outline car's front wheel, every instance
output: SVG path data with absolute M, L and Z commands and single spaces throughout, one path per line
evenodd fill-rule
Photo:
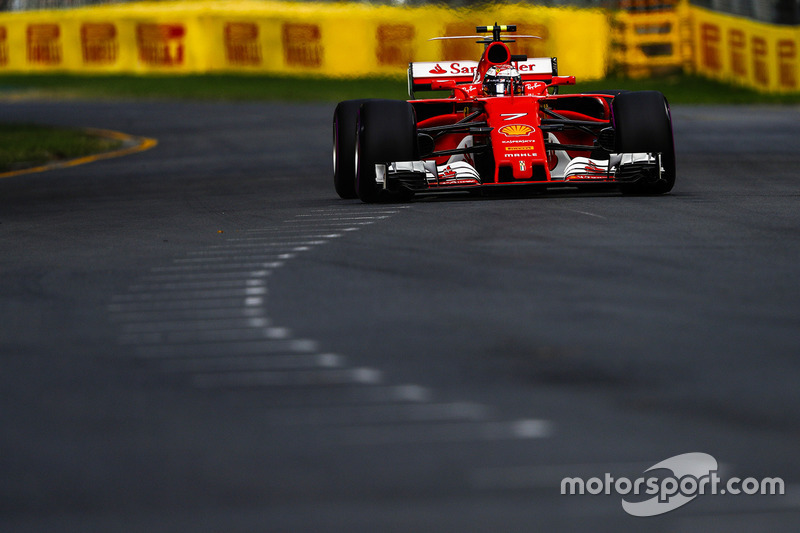
M 622 93 L 616 96 L 612 102 L 616 149 L 617 153 L 649 153 L 655 155 L 659 166 L 656 178 L 622 185 L 622 192 L 629 194 L 658 195 L 671 191 L 675 183 L 676 168 L 671 116 L 669 105 L 663 94 L 657 91 L 636 91 Z
M 392 195 L 386 191 L 378 179 L 375 165 L 401 161 L 414 161 L 418 159 L 418 150 L 415 113 L 412 105 L 405 101 L 383 100 L 372 100 L 364 103 L 359 107 L 356 131 L 356 155 L 355 160 L 356 174 L 355 187 L 358 197 L 363 201 L 369 203 L 391 199 Z

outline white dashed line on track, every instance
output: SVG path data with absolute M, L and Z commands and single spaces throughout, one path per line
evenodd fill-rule
M 220 357 L 177 359 L 163 361 L 158 368 L 166 372 L 204 373 L 239 371 L 254 371 L 323 368 L 327 369 L 344 367 L 345 359 L 341 356 L 332 353 L 294 354 L 280 353 L 271 355 L 254 355 L 234 357 Z
M 243 229 L 221 242 L 174 259 L 171 265 L 154 268 L 123 294 L 114 295 L 108 305 L 111 319 L 119 325 L 118 343 L 158 374 L 186 380 L 197 390 L 282 392 L 272 399 L 265 413 L 265 420 L 288 425 L 316 424 L 335 432 L 330 442 L 337 445 L 467 441 L 546 438 L 553 433 L 552 423 L 538 419 L 498 421 L 488 405 L 470 402 L 437 400 L 435 391 L 415 383 L 391 384 L 391 377 L 379 368 L 354 364 L 346 356 L 321 350 L 317 340 L 296 338 L 290 329 L 280 325 L 266 312 L 271 274 L 299 255 L 404 212 L 409 206 L 372 209 L 346 206 L 313 209 L 268 227 Z

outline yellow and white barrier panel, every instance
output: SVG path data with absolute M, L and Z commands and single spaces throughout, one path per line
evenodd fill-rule
M 631 4 L 629 10 L 617 13 L 613 23 L 611 63 L 613 68 L 631 76 L 649 76 L 665 67 L 696 73 L 722 81 L 736 83 L 764 92 L 800 92 L 800 26 L 782 26 L 757 22 L 741 17 L 722 14 L 689 5 L 686 0 L 669 5 L 669 2 L 657 2 L 648 8 L 649 0 L 629 0 Z
M 461 10 L 433 6 L 408 8 L 356 4 L 300 3 L 250 0 L 167 2 L 123 4 L 67 10 L 0 13 L 0 73 L 70 72 L 75 73 L 177 73 L 239 72 L 352 77 L 376 75 L 404 75 L 408 62 L 474 59 L 482 50 L 471 40 L 428 41 L 432 36 L 473 35 L 476 26 L 497 21 L 517 24 L 519 34 L 536 34 L 542 39 L 518 39 L 511 52 L 535 57 L 557 56 L 562 73 L 576 76 L 579 80 L 603 78 L 612 66 L 630 75 L 647 75 L 664 68 L 676 68 L 767 92 L 800 92 L 800 27 L 770 25 L 689 6 L 686 1 L 646 4 L 643 10 L 632 0 L 631 10 L 618 13 L 613 21 L 602 10 L 553 8 L 511 4 Z
M 800 27 L 770 25 L 749 20 L 744 18 L 720 14 L 694 7 L 692 13 L 694 32 L 694 69 L 699 74 L 724 81 L 733 82 L 766 92 L 791 92 L 800 90 L 800 79 L 797 74 L 800 69 L 800 55 L 797 50 L 800 39 Z
M 530 33 L 543 37 L 539 40 L 519 40 L 512 51 L 533 56 L 558 56 L 562 71 L 583 80 L 604 77 L 607 65 L 608 21 L 601 10 L 577 10 L 511 5 L 479 10 L 454 10 L 441 7 L 405 8 L 359 4 L 321 4 L 260 1 L 210 2 L 168 2 L 128 4 L 54 11 L 0 13 L 0 72 L 165 73 L 247 72 L 283 74 L 313 74 L 332 76 L 403 75 L 409 62 L 476 58 L 482 49 L 471 41 L 428 41 L 432 36 L 474 34 L 475 26 L 499 21 L 518 24 L 519 34 Z

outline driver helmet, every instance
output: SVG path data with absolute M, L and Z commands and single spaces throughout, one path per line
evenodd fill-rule
M 490 67 L 484 76 L 482 89 L 484 95 L 491 96 L 518 95 L 523 93 L 523 87 L 521 77 L 517 69 L 509 65 L 496 65 Z

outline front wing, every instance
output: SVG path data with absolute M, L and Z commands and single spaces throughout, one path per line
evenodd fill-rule
M 516 181 L 499 183 L 485 181 L 472 164 L 465 161 L 451 161 L 444 165 L 437 165 L 435 161 L 429 160 L 398 162 L 376 164 L 377 183 L 387 190 L 393 191 L 404 190 L 417 193 L 450 190 L 467 190 L 477 188 L 504 187 L 525 185 L 547 188 L 579 187 L 589 184 L 614 184 L 635 183 L 641 181 L 654 182 L 660 179 L 665 170 L 658 154 L 638 153 L 634 154 L 610 154 L 609 159 L 594 159 L 583 157 L 570 158 L 552 170 L 548 181 Z M 561 157 L 567 157 L 565 152 Z

